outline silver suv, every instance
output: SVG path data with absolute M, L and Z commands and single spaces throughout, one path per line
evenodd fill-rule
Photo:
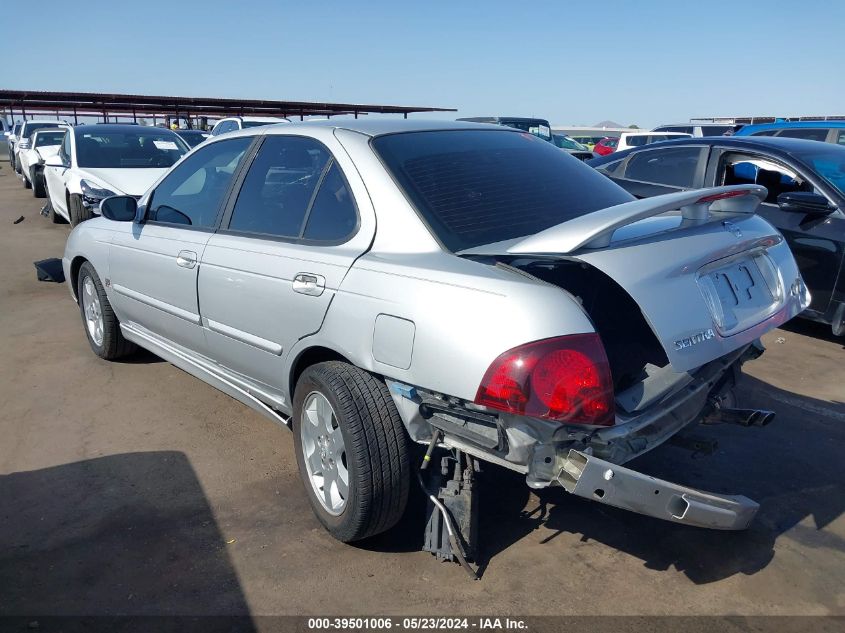
M 293 430 L 299 468 L 316 516 L 336 538 L 349 542 L 387 530 L 401 517 L 415 472 L 413 444 L 451 451 L 473 463 L 479 459 L 523 473 L 529 487 L 561 486 L 578 496 L 672 521 L 721 529 L 747 527 L 758 505 L 745 497 L 709 494 L 638 473 L 621 465 L 662 443 L 703 416 L 719 415 L 747 424 L 768 422 L 768 412 L 728 410 L 733 380 L 742 362 L 759 355 L 758 337 L 799 313 L 810 300 L 790 251 L 778 231 L 753 213 L 766 190 L 758 186 L 723 187 L 637 200 L 590 167 L 531 134 L 505 127 L 463 122 L 361 121 L 347 120 L 253 128 L 210 139 L 178 162 L 142 198 L 110 197 L 101 203 L 102 216 L 76 226 L 67 242 L 63 265 L 93 352 L 112 360 L 144 347 Z

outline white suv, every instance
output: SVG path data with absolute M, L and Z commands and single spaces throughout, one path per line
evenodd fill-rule
M 290 123 L 289 119 L 278 117 L 228 117 L 220 120 L 216 123 L 211 132 L 211 136 L 217 136 L 229 132 L 254 127 L 283 123 Z
M 30 149 L 30 137 L 37 129 L 52 128 L 66 128 L 70 127 L 66 122 L 53 120 L 27 120 L 22 122 L 20 129 L 16 136 L 13 148 L 10 148 L 10 159 L 14 170 L 17 174 L 22 175 L 20 156 L 20 151 Z

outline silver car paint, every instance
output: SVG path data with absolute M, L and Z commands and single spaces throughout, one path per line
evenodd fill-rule
M 309 246 L 237 236 L 94 219 L 75 228 L 69 237 L 64 260 L 66 276 L 71 279 L 72 262 L 90 259 L 101 278 L 111 278 L 107 293 L 132 340 L 165 352 L 175 362 L 203 367 L 192 372 L 215 384 L 234 384 L 285 414 L 291 414 L 291 373 L 300 355 L 316 346 L 331 349 L 358 366 L 398 382 L 472 401 L 485 371 L 498 354 L 524 343 L 556 336 L 595 331 L 591 321 L 576 299 L 561 289 L 507 267 L 490 266 L 446 252 L 427 229 L 368 144 L 372 135 L 408 131 L 491 128 L 501 133 L 519 133 L 502 127 L 467 122 L 331 121 L 256 128 L 228 134 L 224 137 L 295 134 L 316 138 L 330 148 L 348 180 L 362 218 L 359 231 L 340 246 Z M 669 232 L 631 244 L 614 242 L 606 249 L 569 254 L 609 274 L 639 302 L 662 344 L 713 326 L 695 281 L 696 270 L 705 264 L 748 248 L 763 248 L 777 264 L 786 295 L 772 316 L 741 335 L 694 346 L 670 358 L 678 371 L 696 367 L 721 354 L 735 350 L 794 315 L 805 305 L 806 295 L 789 294 L 798 276 L 794 260 L 775 229 L 756 216 L 730 217 L 745 235 L 742 241 L 712 222 L 690 230 L 681 244 Z M 325 292 L 315 296 L 291 291 L 298 273 L 315 274 L 325 279 Z M 195 251 L 198 264 L 185 275 L 175 261 L 182 250 Z M 400 328 L 377 327 L 386 317 L 404 323 Z M 383 351 L 392 344 L 403 346 L 393 355 Z M 212 138 L 195 151 L 221 141 Z

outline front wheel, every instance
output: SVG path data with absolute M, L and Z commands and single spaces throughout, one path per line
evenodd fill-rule
M 68 207 L 70 219 L 70 224 L 74 227 L 84 221 L 91 219 L 93 215 L 92 211 L 83 204 L 81 196 L 74 194 L 69 196 Z
M 114 360 L 132 353 L 137 349 L 135 344 L 125 339 L 120 329 L 119 321 L 114 313 L 100 280 L 91 262 L 84 262 L 81 266 L 78 279 L 77 294 L 82 318 L 89 344 L 96 355 L 107 360 Z
M 384 382 L 367 372 L 343 362 L 333 361 L 314 365 L 304 371 L 295 388 L 293 424 L 297 462 L 311 505 L 318 519 L 333 536 L 343 542 L 356 541 L 388 530 L 399 521 L 407 504 L 410 475 L 409 448 L 405 429 L 391 396 Z
M 38 171 L 33 167 L 30 171 L 30 179 L 32 186 L 33 196 L 37 198 L 46 198 L 46 186 L 43 171 Z
M 25 189 L 29 189 L 33 186 L 32 185 L 29 174 L 24 173 L 22 169 L 21 171 L 21 175 L 23 182 L 24 187 Z

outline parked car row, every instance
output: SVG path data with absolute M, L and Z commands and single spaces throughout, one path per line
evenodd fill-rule
M 830 324 L 835 335 L 845 335 L 845 182 L 845 146 L 773 135 L 756 135 L 752 127 L 751 132 L 728 137 L 710 137 L 676 140 L 615 153 L 590 161 L 591 165 L 638 198 L 645 198 L 706 187 L 730 185 L 763 185 L 768 193 L 756 212 L 777 227 L 791 248 L 812 295 L 812 303 L 802 316 Z M 801 126 L 793 129 L 814 129 Z
M 341 120 L 273 125 L 241 118 L 193 148 L 172 130 L 130 125 L 93 125 L 37 130 L 25 161 L 41 166 L 55 221 L 72 222 L 62 266 L 92 352 L 115 361 L 144 347 L 294 431 L 299 472 L 315 515 L 331 534 L 346 542 L 389 530 L 403 514 L 412 477 L 418 476 L 413 443 L 452 452 L 450 483 L 472 481 L 475 459 L 520 471 L 533 489 L 555 485 L 584 498 L 674 522 L 719 529 L 747 528 L 759 506 L 741 495 L 710 494 L 645 475 L 622 466 L 704 418 L 749 426 L 769 423 L 772 412 L 731 409 L 732 391 L 742 365 L 763 353 L 757 339 L 812 304 L 793 252 L 765 216 L 773 170 L 791 197 L 781 201 L 805 229 L 831 218 L 832 188 L 842 192 L 837 147 L 779 139 L 699 138 L 685 132 L 631 132 L 624 150 L 586 163 L 556 142 L 546 120 L 499 118 L 490 124 L 465 121 Z M 427 481 L 435 508 L 460 495 L 463 501 L 442 513 L 444 525 L 470 525 L 472 485 L 437 497 L 441 484 Z M 741 144 L 797 144 L 776 160 Z M 426 542 L 450 542 L 439 532 Z M 63 134 L 56 148 L 47 133 Z M 461 540 L 450 539 L 461 560 Z M 674 192 L 656 197 L 661 186 Z

